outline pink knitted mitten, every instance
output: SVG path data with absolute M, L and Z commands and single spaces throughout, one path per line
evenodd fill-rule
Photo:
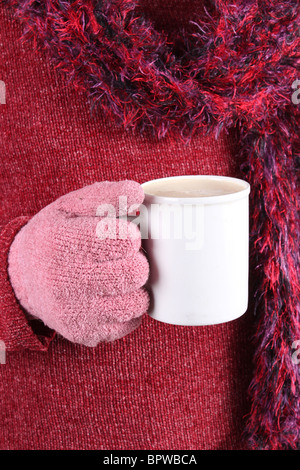
M 134 330 L 140 324 L 142 315 L 147 311 L 149 299 L 147 291 L 143 287 L 147 280 L 149 272 L 148 262 L 141 250 L 141 236 L 138 227 L 124 216 L 143 202 L 144 195 L 141 186 L 133 181 L 109 182 L 104 181 L 90 185 L 61 197 L 38 213 L 20 230 L 12 244 L 9 255 L 9 276 L 16 296 L 23 307 L 32 315 L 40 319 L 48 326 L 70 341 L 94 347 L 101 341 L 112 341 L 124 336 Z

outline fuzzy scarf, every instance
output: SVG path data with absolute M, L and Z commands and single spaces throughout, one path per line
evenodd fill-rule
M 222 129 L 236 128 L 239 134 L 243 174 L 252 187 L 250 256 L 252 276 L 252 296 L 255 302 L 256 331 L 253 379 L 249 390 L 252 406 L 245 427 L 245 435 L 250 449 L 300 449 L 300 364 L 293 354 L 300 339 L 299 282 L 299 185 L 298 174 L 300 151 L 299 127 L 300 105 L 300 71 L 300 41 L 299 36 L 300 14 L 298 0 L 253 0 L 211 1 L 203 16 L 190 23 L 190 31 L 182 30 L 169 37 L 163 32 L 157 31 L 152 23 L 144 17 L 137 0 L 2 0 L 14 9 L 24 28 L 22 38 L 47 51 L 56 67 L 64 73 L 68 82 L 85 91 L 93 108 L 99 106 L 125 128 L 141 132 L 151 129 L 160 139 L 170 132 L 188 142 L 196 132 L 214 132 L 217 137 Z

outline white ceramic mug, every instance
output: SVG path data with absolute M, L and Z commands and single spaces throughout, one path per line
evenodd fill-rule
M 150 274 L 148 286 L 151 296 L 151 304 L 148 314 L 157 320 L 176 325 L 205 325 L 222 323 L 238 318 L 246 312 L 248 304 L 249 212 L 249 201 L 250 185 L 245 181 L 224 176 L 193 175 L 166 178 L 150 181 L 142 184 L 145 195 L 143 210 L 140 217 L 142 232 L 142 243 L 150 264 Z M 178 197 L 161 195 L 157 189 L 167 181 L 172 194 L 184 180 L 184 184 L 195 186 L 205 184 L 207 188 L 211 184 L 220 189 L 219 194 L 199 197 Z M 223 190 L 227 183 L 234 186 L 234 192 L 224 193 Z

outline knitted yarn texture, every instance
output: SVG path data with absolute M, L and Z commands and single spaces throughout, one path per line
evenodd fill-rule
M 113 223 L 109 224 L 106 217 L 94 216 L 101 204 L 109 205 L 119 214 L 126 214 L 127 209 L 121 207 L 119 203 L 119 195 L 126 196 L 128 208 L 139 205 L 143 202 L 144 196 L 140 183 L 130 181 L 108 182 L 104 181 L 90 185 L 62 196 L 39 212 L 19 231 L 12 243 L 8 259 L 8 273 L 16 296 L 28 313 L 42 320 L 44 324 L 71 341 L 94 347 L 101 341 L 114 341 L 130 333 L 141 324 L 142 316 L 149 306 L 148 292 L 142 287 L 148 278 L 149 270 L 148 262 L 141 248 L 141 234 L 136 225 L 121 218 L 109 218 Z M 101 237 L 101 232 L 111 236 Z
M 85 92 L 93 110 L 99 106 L 117 123 L 134 132 L 142 132 L 149 128 L 160 138 L 171 132 L 187 143 L 199 132 L 219 134 L 234 126 L 239 132 L 243 175 L 251 186 L 251 235 L 250 244 L 251 266 L 251 294 L 255 300 L 256 331 L 253 379 L 249 391 L 253 405 L 244 431 L 251 449 L 300 449 L 300 366 L 292 361 L 293 342 L 300 339 L 299 278 L 299 170 L 300 141 L 298 133 L 300 107 L 292 97 L 299 76 L 300 56 L 300 40 L 299 35 L 300 13 L 298 2 L 291 0 L 234 0 L 229 3 L 219 0 L 211 2 L 202 16 L 191 23 L 188 31 L 183 29 L 170 36 L 156 28 L 143 14 L 138 1 L 125 0 L 81 1 L 62 1 L 5 0 L 15 11 L 16 16 L 23 24 L 23 40 L 47 51 L 55 67 L 61 70 L 69 84 Z

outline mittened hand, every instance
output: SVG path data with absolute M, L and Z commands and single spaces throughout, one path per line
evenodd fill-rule
M 33 217 L 18 233 L 11 247 L 9 255 L 9 276 L 16 296 L 23 307 L 32 315 L 40 319 L 48 326 L 72 342 L 95 346 L 102 341 L 112 341 L 124 336 L 140 325 L 142 315 L 147 311 L 149 299 L 147 291 L 143 287 L 147 281 L 149 270 L 147 259 L 141 250 L 141 236 L 138 227 L 123 216 L 143 202 L 144 195 L 140 184 L 131 181 L 99 182 L 67 194 L 46 207 Z

